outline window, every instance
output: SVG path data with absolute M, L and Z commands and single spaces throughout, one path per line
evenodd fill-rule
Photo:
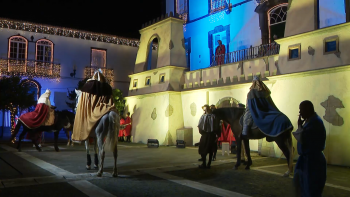
M 21 36 L 11 36 L 9 40 L 9 45 L 8 58 L 11 59 L 19 60 L 23 60 L 27 59 L 27 50 L 28 40 Z
M 91 65 L 92 67 L 101 68 L 105 68 L 106 66 L 106 50 L 104 49 L 100 49 L 92 48 L 91 51 Z
M 145 84 L 147 86 L 151 85 L 151 77 L 146 77 Z
M 36 46 L 36 59 L 37 61 L 48 62 L 53 62 L 53 43 L 50 41 L 45 39 L 41 39 L 37 41 Z
M 289 56 L 288 60 L 296 60 L 301 58 L 300 54 L 301 46 L 300 44 L 296 44 L 296 45 L 289 46 Z
M 270 43 L 279 38 L 283 38 L 284 36 L 285 27 L 287 14 L 287 8 L 288 4 L 286 3 L 282 3 L 284 4 L 280 4 L 272 8 L 268 11 L 268 15 L 269 31 L 269 39 Z
M 159 79 L 159 83 L 164 83 L 165 81 L 165 74 L 160 74 Z
M 137 88 L 137 84 L 138 80 L 136 79 L 134 79 L 133 82 L 133 88 Z
M 324 54 L 329 54 L 339 52 L 339 40 L 338 36 L 331 36 L 333 37 L 328 37 L 324 39 Z
M 225 10 L 229 8 L 229 0 L 211 0 L 210 10 L 210 14 L 211 13 L 219 12 Z

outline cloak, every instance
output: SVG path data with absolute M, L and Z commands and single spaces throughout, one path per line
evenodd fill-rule
M 125 136 L 130 136 L 131 134 L 131 124 L 130 126 L 131 121 L 130 117 L 126 117 L 125 119 L 125 123 L 124 124 L 129 124 L 127 125 L 126 125 L 125 130 Z
M 270 95 L 272 93 L 265 91 L 259 91 L 256 89 L 251 89 L 248 94 L 247 99 L 248 104 L 251 115 L 256 126 L 266 135 L 270 137 L 275 137 L 281 134 L 286 131 L 293 129 L 292 123 L 286 115 L 279 111 L 279 110 L 275 105 Z
M 120 129 L 119 132 L 118 137 L 122 137 L 125 136 L 125 129 Z M 122 118 L 120 120 L 120 125 L 121 125 L 125 124 L 125 120 Z
M 92 131 L 94 130 L 101 117 L 110 111 L 114 111 L 118 113 L 115 107 L 112 94 L 112 89 L 110 85 L 106 81 L 104 77 L 100 72 L 96 72 L 93 77 L 93 78 L 88 80 L 81 90 L 82 91 L 81 95 L 78 100 L 78 102 L 73 129 L 72 140 L 77 141 L 82 141 L 87 139 Z

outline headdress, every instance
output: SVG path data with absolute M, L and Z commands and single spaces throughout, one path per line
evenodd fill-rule
M 251 85 L 250 89 L 257 89 L 259 91 L 264 91 L 270 93 L 271 93 L 271 92 L 267 86 L 261 81 L 259 76 L 254 75 L 253 77 L 252 86 Z
M 99 69 L 95 71 L 94 74 L 91 79 L 90 79 L 87 81 L 94 80 L 95 80 L 106 83 L 107 81 L 103 74 L 102 75 L 102 71 L 103 70 Z
M 258 75 L 254 75 L 253 77 L 253 81 L 260 81 L 260 77 Z

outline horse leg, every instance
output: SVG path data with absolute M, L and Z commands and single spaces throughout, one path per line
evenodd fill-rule
M 66 135 L 67 139 L 68 139 L 67 146 L 69 146 L 71 141 L 70 142 L 69 131 L 67 129 L 63 129 Z
M 251 165 L 252 165 L 252 161 L 251 159 L 250 152 L 249 139 L 245 139 L 247 138 L 243 139 L 243 143 L 245 151 L 245 153 L 247 157 L 247 164 L 245 168 L 247 170 L 249 170 Z
M 103 173 L 103 168 L 105 153 L 104 149 L 105 143 L 104 144 L 102 135 L 97 135 L 97 141 L 99 154 L 99 158 L 100 162 L 99 165 L 99 169 L 96 176 L 101 177 Z
M 239 137 L 236 137 L 237 147 L 237 157 L 236 155 L 237 160 L 235 165 L 233 169 L 236 170 L 237 170 L 241 163 L 241 157 L 242 141 L 241 136 L 237 136 Z
M 244 145 L 244 141 L 242 139 L 241 144 L 241 158 L 240 159 L 243 164 L 243 165 L 247 165 L 247 161 L 248 159 L 246 157 Z
M 59 152 L 60 151 L 58 147 L 58 139 L 59 131 L 55 131 L 57 132 L 54 132 L 54 147 L 56 152 Z
M 94 141 L 94 146 L 93 146 L 95 154 L 94 155 L 94 169 L 97 169 L 98 167 L 99 162 L 98 157 L 98 151 L 97 144 L 97 140 L 95 137 L 94 139 L 95 143 Z
M 21 151 L 21 142 L 25 135 L 28 131 L 25 129 L 23 129 L 23 130 L 19 137 L 17 148 L 20 153 Z
M 285 136 L 280 136 L 280 137 L 276 139 L 276 143 L 281 150 L 285 156 L 287 161 L 288 166 L 288 170 L 283 174 L 284 177 L 288 177 L 291 172 L 293 171 L 293 167 L 291 158 L 292 154 L 291 155 L 292 148 L 288 146 L 292 145 L 290 144 L 292 143 L 288 141 L 290 140 L 291 142 L 291 136 L 292 135 L 288 134 L 290 136 L 284 137 Z
M 118 175 L 117 164 L 118 151 L 117 144 L 115 144 L 113 153 L 114 159 L 114 165 L 113 172 L 112 176 L 115 177 L 119 176 Z
M 32 142 L 35 146 L 36 149 L 40 152 L 42 152 L 42 149 L 39 147 L 37 142 L 38 142 L 39 137 L 35 137 L 37 138 L 32 138 Z
M 91 169 L 91 157 L 89 151 L 89 136 L 85 142 L 86 152 L 87 156 L 87 160 L 86 169 L 89 170 Z

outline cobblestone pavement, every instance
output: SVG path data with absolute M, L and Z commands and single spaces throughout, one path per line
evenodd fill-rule
M 118 167 L 119 177 L 114 179 L 111 175 L 114 160 L 111 152 L 107 152 L 105 162 L 105 172 L 102 178 L 96 177 L 96 170 L 85 170 L 86 155 L 84 146 L 77 144 L 67 147 L 64 143 L 60 144 L 60 152 L 55 152 L 51 143 L 43 145 L 43 152 L 37 152 L 28 141 L 23 147 L 22 152 L 17 152 L 12 144 L 0 143 L 0 197 L 29 196 L 39 197 L 44 196 L 72 196 L 76 197 L 83 196 L 216 196 L 287 196 L 295 196 L 291 177 L 282 177 L 283 172 L 287 169 L 286 160 L 274 158 L 261 157 L 256 153 L 252 153 L 253 163 L 251 170 L 244 170 L 244 165 L 237 170 L 232 170 L 235 160 L 233 154 L 222 156 L 219 149 L 217 161 L 212 162 L 212 169 L 198 169 L 198 152 L 196 147 L 189 147 L 184 149 L 162 146 L 158 148 L 147 148 L 144 144 L 124 143 L 118 143 Z M 323 196 L 350 196 L 350 169 L 346 167 L 328 166 L 327 173 L 327 184 L 324 191 Z

